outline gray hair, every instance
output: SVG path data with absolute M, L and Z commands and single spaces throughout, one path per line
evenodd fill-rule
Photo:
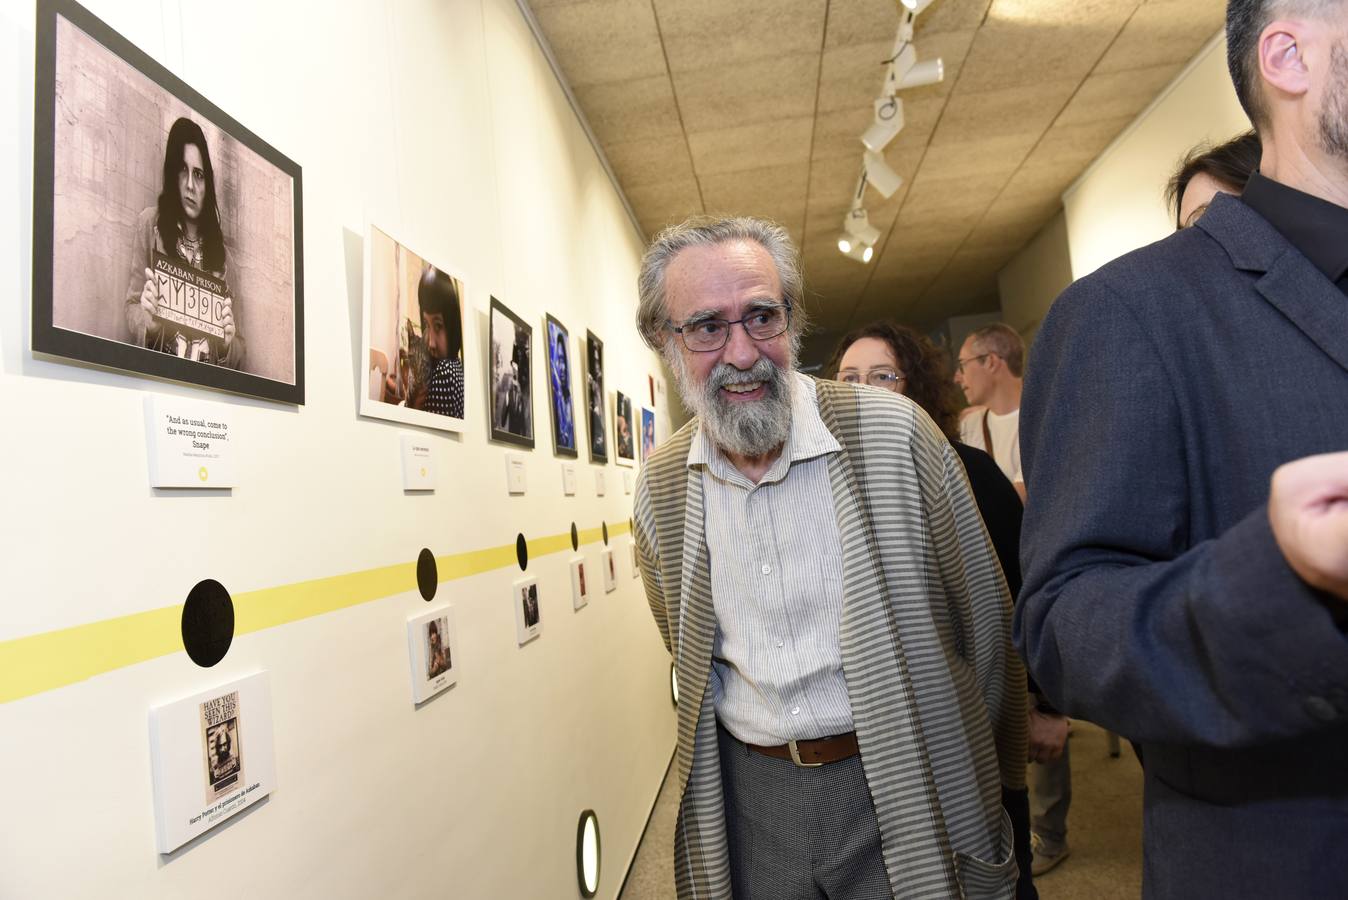
M 1326 17 L 1344 0 L 1229 0 L 1226 15 L 1227 63 L 1239 102 L 1257 130 L 1263 131 L 1269 126 L 1268 109 L 1262 93 L 1258 44 L 1262 32 L 1276 18 L 1283 15 Z
M 739 240 L 753 241 L 762 246 L 773 260 L 782 286 L 782 301 L 791 306 L 791 331 L 793 340 L 797 340 L 807 324 L 805 314 L 800 302 L 803 294 L 803 281 L 796 248 L 785 228 L 768 220 L 749 217 L 721 217 L 699 216 L 662 230 L 651 243 L 643 256 L 638 279 L 639 299 L 636 322 L 640 334 L 648 347 L 666 353 L 669 337 L 666 327 L 668 316 L 665 293 L 665 276 L 668 265 L 681 250 L 696 246 L 709 246 Z
M 1004 323 L 998 322 L 980 328 L 972 332 L 970 336 L 984 351 L 993 353 L 1003 359 L 1012 375 L 1016 377 L 1023 377 L 1025 350 L 1024 341 L 1016 331 Z

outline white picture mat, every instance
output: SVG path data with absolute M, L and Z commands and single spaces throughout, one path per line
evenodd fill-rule
M 419 705 L 457 682 L 459 656 L 453 606 L 447 604 L 425 611 L 406 620 L 413 702 Z M 426 637 L 429 623 L 442 620 L 442 627 L 437 625 L 449 668 L 433 676 L 429 674 L 429 649 Z
M 260 672 L 151 709 L 149 718 L 157 850 L 167 854 L 271 794 L 276 785 L 271 700 L 267 672 Z M 200 703 L 235 691 L 239 692 L 239 741 L 244 777 L 237 790 L 215 802 L 206 802 L 206 770 Z
M 573 599 L 573 609 L 578 610 L 587 605 L 594 588 L 593 571 L 585 565 L 586 561 L 582 555 L 571 559 L 569 564 Z
M 610 593 L 616 590 L 616 573 L 614 557 L 612 549 L 606 549 L 601 552 L 601 560 L 600 567 L 602 571 L 602 575 L 605 593 Z
M 532 578 L 515 582 L 512 586 L 512 593 L 511 600 L 515 613 L 517 643 L 522 646 L 538 637 L 541 633 L 542 628 L 541 609 L 541 596 L 538 592 L 538 579 Z M 526 625 L 524 609 L 524 592 L 531 587 L 534 589 L 538 618 L 532 625 Z
M 364 374 L 358 387 L 360 394 L 359 415 L 452 432 L 462 432 L 465 427 L 470 390 L 467 373 L 475 371 L 469 363 L 468 350 L 470 343 L 470 310 L 474 309 L 468 282 L 460 269 L 442 265 L 442 260 L 432 259 L 404 240 L 394 231 L 367 220 L 363 243 L 364 265 L 362 316 L 362 345 L 359 371 Z M 460 287 L 460 311 L 462 326 L 462 341 L 465 417 L 458 418 L 383 402 L 370 397 L 371 341 L 374 264 L 373 248 L 375 231 L 456 280 Z M 397 364 L 395 359 L 388 359 L 391 368 Z

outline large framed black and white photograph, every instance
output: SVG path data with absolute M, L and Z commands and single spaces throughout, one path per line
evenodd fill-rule
M 465 420 L 464 312 L 466 295 L 464 282 L 438 259 L 433 262 L 381 227 L 369 226 L 365 244 L 366 281 L 363 308 L 362 358 L 366 364 L 360 402 L 360 415 L 446 431 L 463 431 Z
M 40 0 L 37 6 L 32 345 L 33 353 L 294 404 L 304 403 L 303 284 L 301 168 L 72 0 Z
M 604 389 L 603 360 L 603 342 L 595 335 L 587 329 L 586 341 L 585 400 L 586 400 L 591 461 L 604 463 L 608 462 L 608 447 L 606 437 L 606 405 Z
M 530 448 L 534 447 L 532 387 L 532 327 L 493 296 L 490 301 L 490 315 L 489 326 L 491 439 Z
M 550 410 L 555 454 L 572 458 L 578 456 L 574 411 L 571 371 L 571 350 L 568 331 L 556 318 L 549 314 L 545 318 Z

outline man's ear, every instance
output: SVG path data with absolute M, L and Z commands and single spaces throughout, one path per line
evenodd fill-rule
M 1261 33 L 1258 46 L 1259 62 L 1262 79 L 1274 90 L 1293 97 L 1303 96 L 1310 89 L 1310 73 L 1302 54 L 1300 40 L 1304 27 L 1301 23 L 1280 20 L 1270 23 Z

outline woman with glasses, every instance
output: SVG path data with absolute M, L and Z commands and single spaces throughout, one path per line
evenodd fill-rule
M 1023 505 L 1018 494 L 990 455 L 959 441 L 958 404 L 953 383 L 948 375 L 944 354 L 927 338 L 912 328 L 881 320 L 854 330 L 841 339 L 825 371 L 840 381 L 902 393 L 923 409 L 950 441 L 965 467 L 972 493 L 987 528 L 1013 599 L 1022 585 L 1018 556 Z M 1028 791 L 1009 791 L 1003 788 L 1003 804 L 1012 820 L 1015 842 L 1015 853 L 1020 873 L 1016 894 L 1017 900 L 1037 900 L 1038 895 L 1032 881 Z

